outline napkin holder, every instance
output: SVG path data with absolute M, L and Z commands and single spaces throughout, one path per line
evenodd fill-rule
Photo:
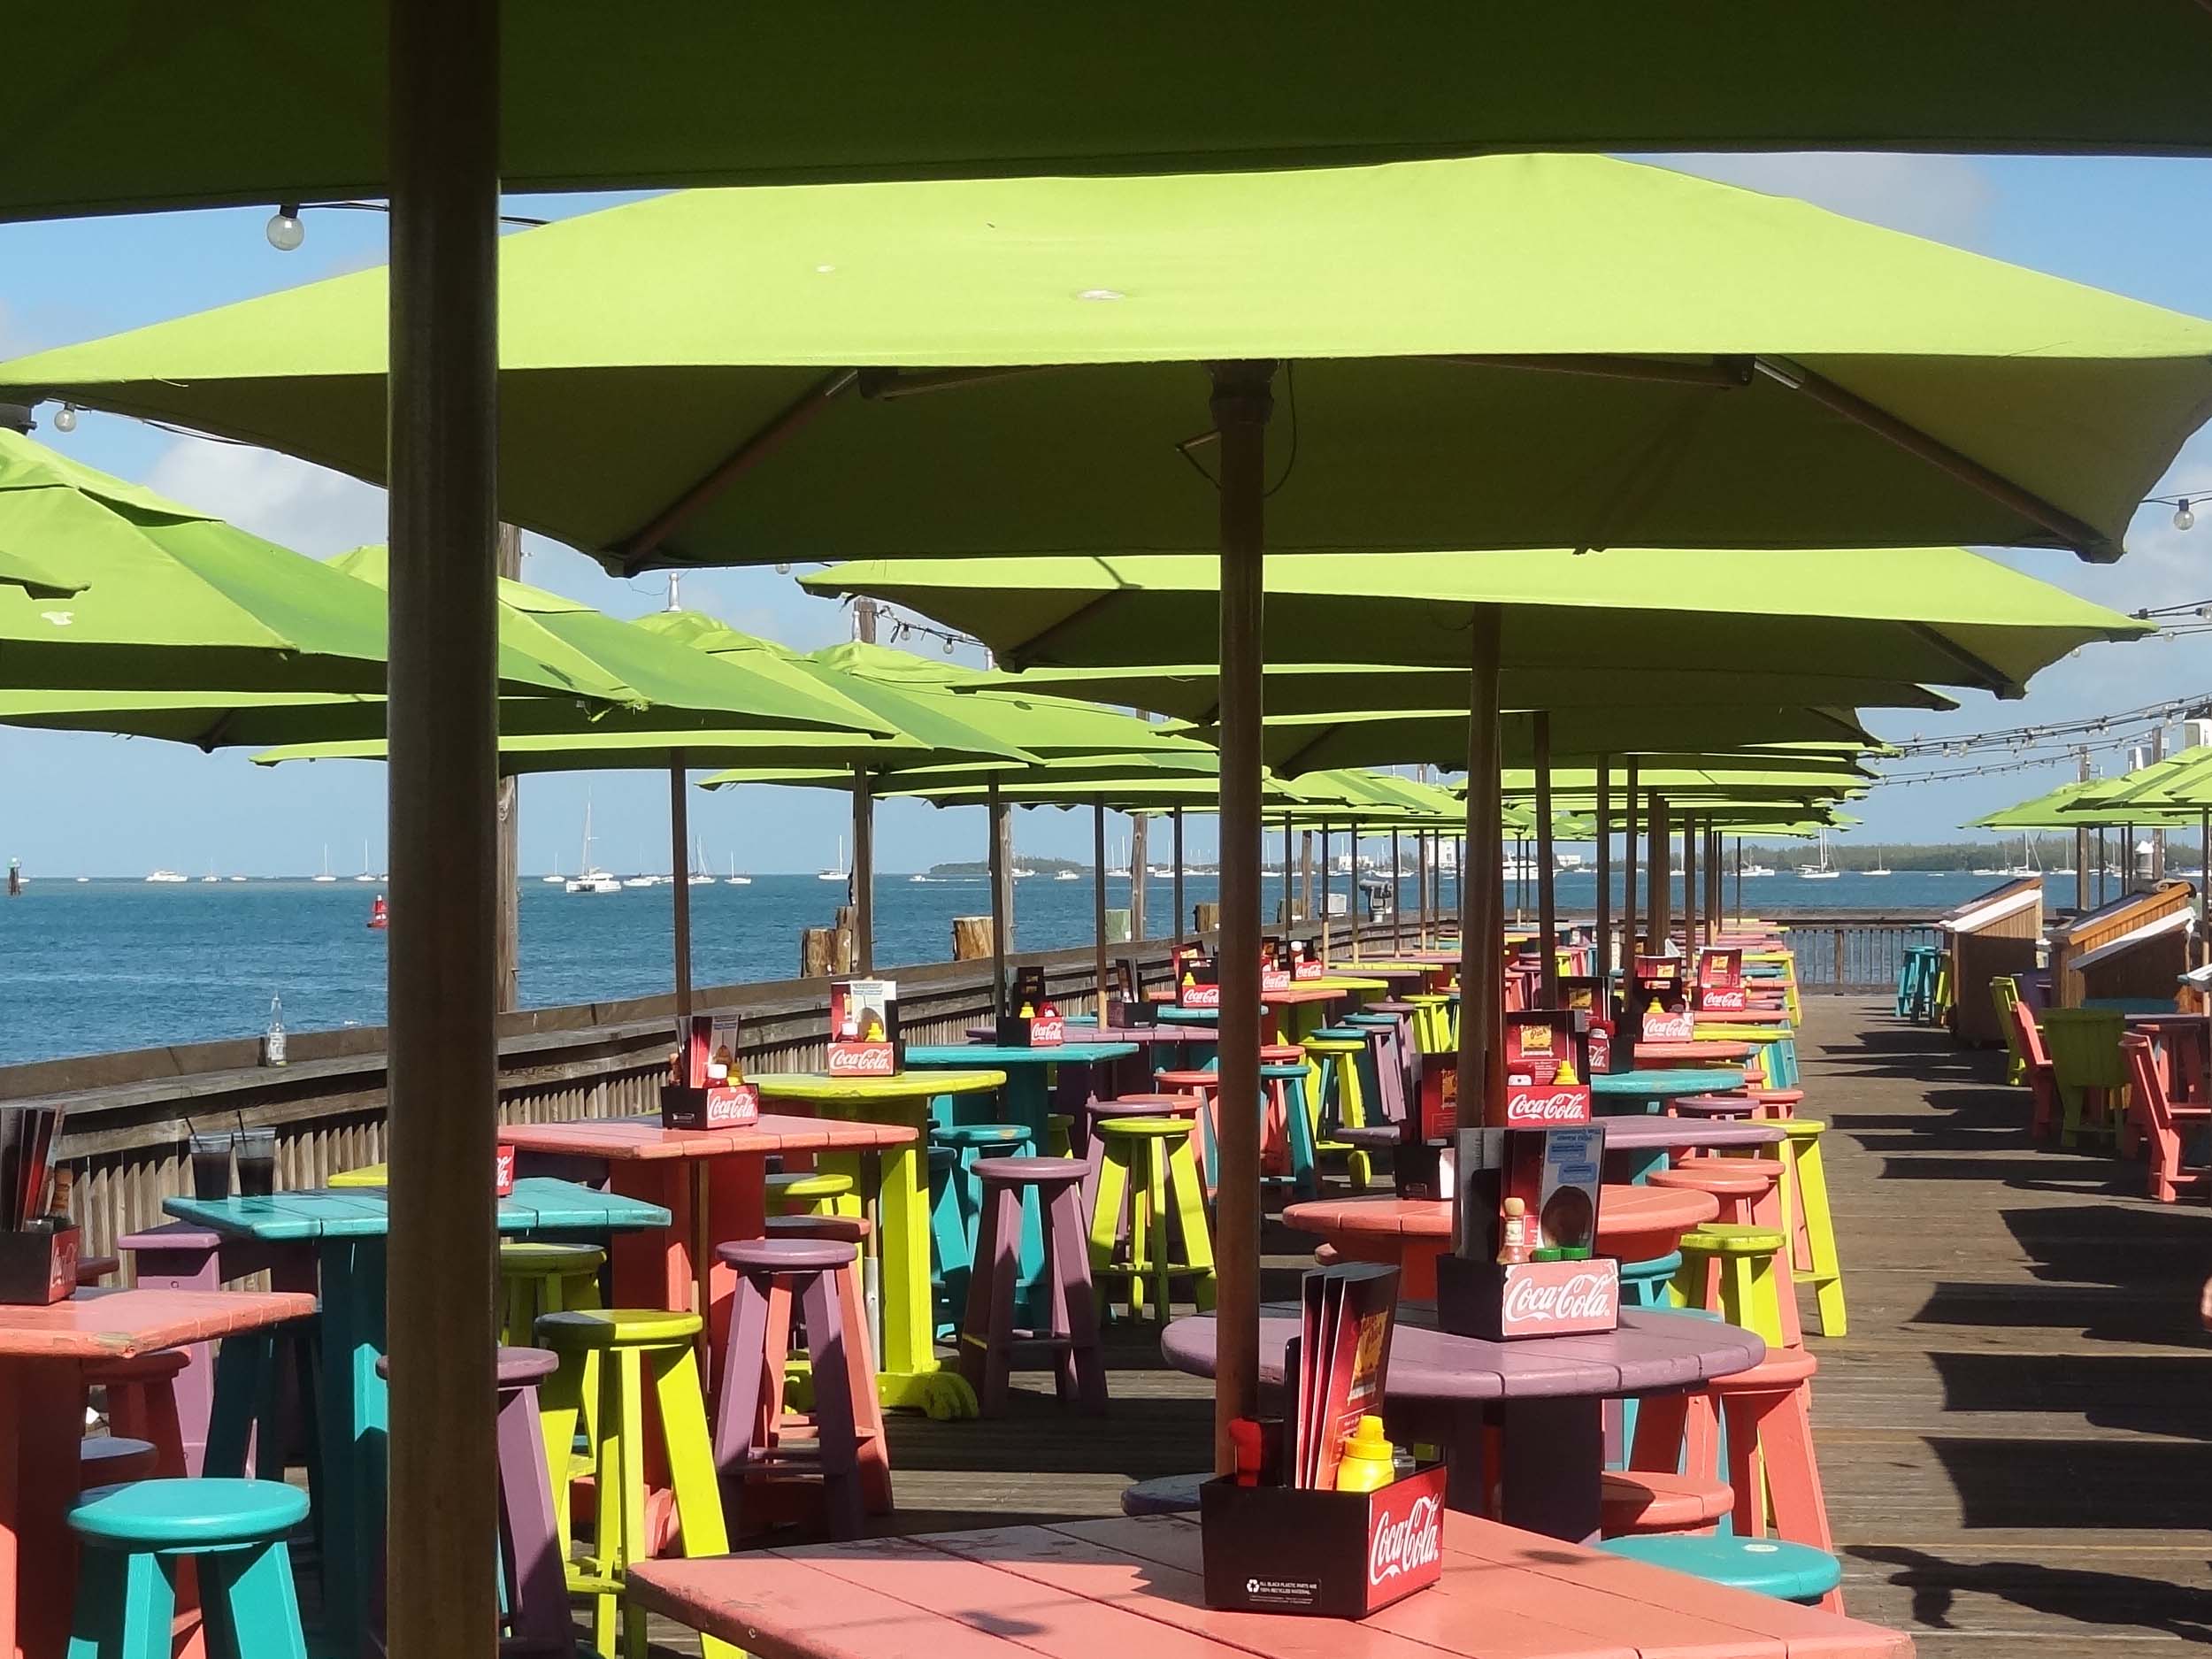
M 81 1234 L 77 1226 L 33 1226 L 19 1232 L 0 1233 L 0 1304 L 44 1306 L 67 1300 L 75 1291 Z
M 1440 1581 L 1446 1466 L 1432 1461 L 1384 1487 L 1363 1493 L 1276 1486 L 1242 1486 L 1233 1477 L 1216 1478 L 1200 1487 L 1204 1601 L 1217 1610 L 1362 1619 Z
M 759 1116 L 759 1095 L 755 1086 L 749 1084 L 694 1087 L 672 1084 L 662 1085 L 660 1105 L 663 1128 L 677 1130 L 706 1130 L 733 1127 L 753 1122 Z

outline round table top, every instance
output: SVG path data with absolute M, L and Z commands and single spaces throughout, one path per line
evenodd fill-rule
M 905 1053 L 905 1064 L 915 1068 L 951 1070 L 1059 1064 L 1086 1064 L 1124 1057 L 1137 1053 L 1136 1044 L 1125 1041 L 1073 1041 L 1038 1047 L 990 1043 L 910 1047 Z
M 2131 1027 L 2163 1028 L 2205 1025 L 2212 1016 L 2202 1012 L 2152 1012 L 2125 1015 L 2125 1024 Z
M 1435 1330 L 1432 1304 L 1401 1302 L 1391 1345 L 1386 1394 L 1400 1400 L 1459 1403 L 1536 1397 L 1612 1397 L 1685 1386 L 1750 1369 L 1766 1356 L 1764 1342 L 1753 1332 L 1672 1310 L 1623 1309 L 1619 1329 L 1610 1333 L 1498 1341 L 1452 1335 Z M 1215 1360 L 1215 1322 L 1210 1315 L 1171 1322 L 1163 1334 L 1162 1351 L 1171 1365 L 1193 1375 L 1212 1376 Z M 1290 1304 L 1271 1303 L 1260 1309 L 1259 1366 L 1261 1382 L 1279 1385 L 1283 1379 L 1285 1346 L 1301 1327 L 1300 1311 Z
M 1371 1196 L 1302 1202 L 1286 1206 L 1282 1219 L 1292 1227 L 1328 1236 L 1394 1236 L 1449 1240 L 1453 1206 L 1449 1200 Z M 1601 1187 L 1596 1243 L 1600 1255 L 1611 1255 L 1607 1247 L 1620 1240 L 1670 1230 L 1682 1232 L 1718 1217 L 1718 1200 L 1701 1192 L 1608 1183 Z
M 764 1099 L 798 1101 L 817 1103 L 859 1103 L 932 1098 L 940 1095 L 985 1092 L 1003 1087 L 1008 1079 L 1002 1070 L 909 1071 L 885 1077 L 836 1077 L 813 1072 L 756 1074 L 750 1079 Z
M 1638 1070 L 1624 1073 L 1600 1073 L 1587 1079 L 1594 1099 L 1601 1100 L 1647 1101 L 1670 1099 L 1694 1094 L 1731 1092 L 1743 1087 L 1743 1071 L 1739 1066 L 1694 1067 Z
M 1691 1118 L 1628 1114 L 1604 1118 L 1606 1152 L 1618 1152 L 1773 1144 L 1786 1139 L 1781 1124 L 1774 1120 L 1710 1121 Z
M 1741 1064 L 1754 1053 L 1754 1044 L 1733 1041 L 1694 1041 L 1640 1043 L 1633 1048 L 1632 1057 L 1638 1069 L 1660 1069 L 1665 1066 Z

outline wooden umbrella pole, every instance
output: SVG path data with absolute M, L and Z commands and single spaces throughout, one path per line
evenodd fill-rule
M 693 1010 L 693 964 L 692 958 L 687 779 L 684 750 L 673 750 L 670 772 L 670 829 L 672 872 L 672 917 L 673 935 L 675 1006 L 679 1020 L 686 1019 Z
M 1611 870 L 1610 756 L 1600 757 L 1596 772 L 1594 809 L 1596 895 L 1594 928 L 1595 939 L 1594 969 L 1597 977 L 1601 982 L 1609 972 L 1612 958 L 1611 930 L 1612 910 L 1610 890 Z
M 992 1003 L 995 1018 L 1010 1012 L 1004 1006 L 1010 924 L 1010 906 L 1007 891 L 1008 875 L 1008 809 L 1000 797 L 1000 784 L 994 775 L 987 782 L 987 858 L 992 918 L 993 959 L 993 983 Z
M 1325 970 L 1331 956 L 1332 921 L 1330 902 L 1330 830 L 1325 821 L 1318 828 L 1319 853 L 1318 875 L 1319 887 L 1317 920 L 1320 928 L 1320 955 Z
M 1141 812 L 1129 815 L 1130 933 L 1133 942 L 1141 943 L 1148 935 L 1148 817 Z
M 1490 1123 L 1503 1108 L 1502 1047 L 1496 1035 L 1502 1021 L 1502 849 L 1499 711 L 1502 618 L 1498 606 L 1476 606 L 1471 621 L 1467 834 L 1459 859 L 1457 894 L 1461 916 L 1461 1041 L 1458 1059 L 1459 1110 L 1463 1123 Z
M 1172 877 L 1171 887 L 1171 902 L 1174 913 L 1172 941 L 1175 952 L 1179 953 L 1184 943 L 1187 916 L 1185 906 L 1185 861 L 1183 807 L 1177 805 L 1171 809 Z
M 493 1171 L 497 1092 L 497 833 L 491 805 L 498 780 L 495 707 L 499 8 L 495 0 L 392 0 L 388 12 L 389 297 L 388 404 L 389 850 L 392 919 L 388 934 L 388 1636 L 390 1651 L 411 1658 L 488 1647 L 498 1627 L 495 1404 L 495 1236 Z M 386 1518 L 341 1502 L 325 1520 L 326 1550 L 362 1570 Z
M 1105 885 L 1106 853 L 1105 808 L 1102 802 L 1094 802 L 1094 1005 L 1098 1026 L 1103 1031 L 1108 1023 L 1107 994 L 1106 889 Z
M 1287 935 L 1292 923 L 1298 918 L 1299 901 L 1294 898 L 1292 871 L 1293 821 L 1290 815 L 1286 811 L 1282 820 L 1281 884 L 1282 895 L 1279 918 Z M 1302 895 L 1309 912 L 1307 919 L 1310 919 L 1310 892 Z
M 1626 763 L 1624 784 L 1624 910 L 1619 964 L 1624 970 L 1632 968 L 1636 949 L 1637 920 L 1639 912 L 1638 890 L 1640 822 L 1637 762 L 1632 756 Z
M 855 764 L 852 796 L 852 828 L 854 849 L 852 873 L 856 966 L 861 974 L 872 974 L 874 971 L 872 912 L 874 878 L 872 777 L 864 766 Z
M 1245 361 L 1214 365 L 1211 410 L 1217 433 L 1220 544 L 1219 674 L 1218 697 L 1220 921 L 1217 1078 L 1220 1098 L 1245 1107 L 1223 1112 L 1217 1132 L 1216 1468 L 1225 1474 L 1235 1467 L 1231 1421 L 1257 1414 L 1260 1212 L 1258 1113 L 1248 1105 L 1259 1098 L 1263 618 L 1265 464 L 1272 363 Z
M 1560 1008 L 1551 764 L 1551 730 L 1549 711 L 1535 711 L 1532 722 L 1535 777 L 1538 908 L 1540 1005 L 1548 1010 Z
M 1739 833 L 1734 839 L 1734 913 L 1740 922 L 1745 915 L 1742 892 L 1743 864 L 1741 837 Z
M 1697 886 L 1698 852 L 1695 814 L 1685 813 L 1681 821 L 1681 845 L 1683 883 L 1684 949 L 1686 956 L 1694 956 L 1697 947 L 1697 926 L 1702 895 Z
M 1671 933 L 1672 875 L 1671 866 L 1671 846 L 1668 809 L 1663 797 L 1655 792 L 1648 798 L 1647 813 L 1646 931 L 1651 953 L 1655 956 L 1666 953 Z
M 1393 876 L 1391 887 L 1391 948 L 1394 954 L 1401 947 L 1401 895 L 1402 889 L 1400 873 L 1401 838 L 1400 832 L 1394 828 L 1391 833 L 1391 862 Z

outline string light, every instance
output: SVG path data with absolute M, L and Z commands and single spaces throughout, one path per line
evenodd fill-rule
M 2178 531 L 2185 532 L 2193 528 L 2195 519 L 2189 497 L 2183 497 L 2178 500 L 2172 519 L 2173 527 Z
M 269 218 L 265 226 L 265 234 L 271 246 L 280 252 L 290 252 L 297 250 L 304 242 L 305 229 L 297 204 L 280 204 L 278 211 Z
M 53 425 L 56 431 L 65 434 L 74 432 L 78 424 L 78 411 L 74 405 L 64 403 L 54 417 Z

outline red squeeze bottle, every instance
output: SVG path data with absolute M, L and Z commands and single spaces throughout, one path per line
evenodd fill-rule
M 1235 1483 L 1242 1487 L 1259 1486 L 1263 1455 L 1263 1432 L 1260 1424 L 1253 1418 L 1239 1417 L 1231 1421 L 1229 1427 L 1235 1459 Z

